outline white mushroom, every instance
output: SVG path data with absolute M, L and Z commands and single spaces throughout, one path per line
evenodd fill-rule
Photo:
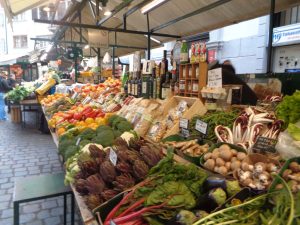
M 239 170 L 239 174 L 238 172 L 240 180 L 243 181 L 249 178 L 251 178 L 251 173 L 252 172 L 248 171 Z
M 271 183 L 269 181 L 270 177 L 269 174 L 265 172 L 265 173 L 260 174 L 259 177 L 259 181 L 262 185 L 267 186 Z

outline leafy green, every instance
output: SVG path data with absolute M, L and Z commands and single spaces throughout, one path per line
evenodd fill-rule
M 15 103 L 18 103 L 23 100 L 27 97 L 33 92 L 34 88 L 27 88 L 22 86 L 18 86 L 16 87 L 5 95 L 7 99 Z
M 300 141 L 300 127 L 299 127 L 295 124 L 290 123 L 288 126 L 288 131 L 289 133 L 295 140 Z
M 290 123 L 296 123 L 299 119 L 300 121 L 300 91 L 298 90 L 296 90 L 292 96 L 288 96 L 288 95 L 284 97 L 282 102 L 276 107 L 276 114 L 278 118 L 283 120 L 286 124 L 286 126 Z
M 189 209 L 195 207 L 196 203 L 196 201 L 192 193 L 184 183 L 182 182 L 169 181 L 157 187 L 154 191 L 150 193 L 145 204 L 148 206 L 153 205 L 157 205 L 163 203 L 167 200 L 167 205 L 170 206 L 174 207 L 175 206 L 179 207 L 184 206 L 184 208 Z

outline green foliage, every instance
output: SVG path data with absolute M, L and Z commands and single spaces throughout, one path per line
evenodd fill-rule
M 33 91 L 33 89 L 31 88 L 26 88 L 22 86 L 18 86 L 13 89 L 14 90 L 9 91 L 6 95 L 7 99 L 15 103 L 18 103 L 23 100 L 30 95 Z

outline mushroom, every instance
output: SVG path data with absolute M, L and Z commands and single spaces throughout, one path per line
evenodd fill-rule
M 246 158 L 246 154 L 243 152 L 238 152 L 237 155 L 237 159 L 241 161 L 242 161 Z
M 297 188 L 298 184 L 297 181 L 293 180 L 290 180 L 288 183 L 288 185 L 290 188 L 292 192 L 297 192 L 298 190 L 298 186 Z
M 224 176 L 227 175 L 228 171 L 226 167 L 225 166 L 221 166 L 221 168 L 220 166 L 218 172 Z
M 241 165 L 241 162 L 237 160 L 238 161 L 236 161 L 232 163 L 231 164 L 231 170 L 234 170 L 232 171 L 239 169 Z
M 204 160 L 206 161 L 211 158 L 212 154 L 213 153 L 209 152 L 204 155 Z
M 295 173 L 297 174 L 288 175 L 288 179 L 289 177 L 290 179 L 295 181 L 300 182 L 300 173 Z
M 221 158 L 217 158 L 216 161 L 216 165 L 219 166 L 224 166 L 225 165 L 225 161 Z
M 249 178 L 251 178 L 251 172 L 249 171 L 244 171 L 239 169 L 239 172 L 238 172 L 240 180 L 243 181 Z
M 232 159 L 233 155 L 233 154 L 230 149 L 226 149 L 227 148 L 223 149 L 220 149 L 219 156 L 226 161 L 230 161 Z
M 262 173 L 262 172 L 266 170 L 266 166 L 265 163 L 261 162 L 259 162 L 255 164 L 254 167 L 254 175 L 257 176 Z
M 228 170 L 230 170 L 231 166 L 231 162 L 227 162 L 226 161 L 225 166 L 227 169 Z
M 242 184 L 245 186 L 249 186 L 249 184 L 253 183 L 253 180 L 250 178 L 245 179 L 247 180 L 242 181 Z
M 212 153 L 211 158 L 213 159 L 217 159 L 219 156 L 219 151 L 217 150 L 216 152 L 216 148 Z
M 249 164 L 246 162 L 242 162 L 241 165 L 241 169 L 245 171 L 250 171 L 249 168 Z
M 277 167 L 274 163 L 268 163 L 267 166 L 267 171 L 271 173 L 273 172 L 277 172 L 278 168 Z
M 223 144 L 219 147 L 220 151 L 227 150 L 231 150 L 230 146 L 226 144 Z
M 262 185 L 267 186 L 270 184 L 270 180 L 269 182 L 270 177 L 269 173 L 265 172 L 259 175 L 259 181 Z
M 289 175 L 293 174 L 292 173 L 292 170 L 288 169 L 286 169 L 286 171 L 285 169 L 282 175 L 282 177 L 285 178 L 283 179 L 287 181 L 289 177 Z
M 215 167 L 213 170 L 214 172 L 219 173 L 219 167 Z
M 299 164 L 296 162 L 291 162 L 289 165 L 289 169 L 290 169 L 294 172 L 299 172 Z
M 277 184 L 275 188 L 276 190 L 280 190 L 284 187 L 283 184 Z
M 215 161 L 213 159 L 209 159 L 204 163 L 204 167 L 205 167 L 210 170 L 214 170 L 215 165 Z
M 262 182 L 261 184 L 259 180 L 255 180 L 254 183 L 254 185 L 257 187 L 255 189 L 259 190 L 263 190 L 266 189 L 265 185 L 262 184 Z
M 231 160 L 231 162 L 233 162 L 237 160 L 237 157 L 232 157 Z

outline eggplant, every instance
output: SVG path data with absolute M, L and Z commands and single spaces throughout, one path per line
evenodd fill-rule
M 221 189 L 226 190 L 226 181 L 225 177 L 215 174 L 217 175 L 212 175 L 208 176 L 203 185 L 203 190 L 204 192 L 208 192 L 213 189 L 218 188 L 223 188 Z
M 219 187 L 214 189 L 213 189 L 208 192 L 199 198 L 197 204 L 197 209 L 201 210 L 205 210 L 206 212 L 210 212 L 212 211 L 223 204 L 224 204 L 227 199 L 227 195 L 225 191 L 221 188 Z

